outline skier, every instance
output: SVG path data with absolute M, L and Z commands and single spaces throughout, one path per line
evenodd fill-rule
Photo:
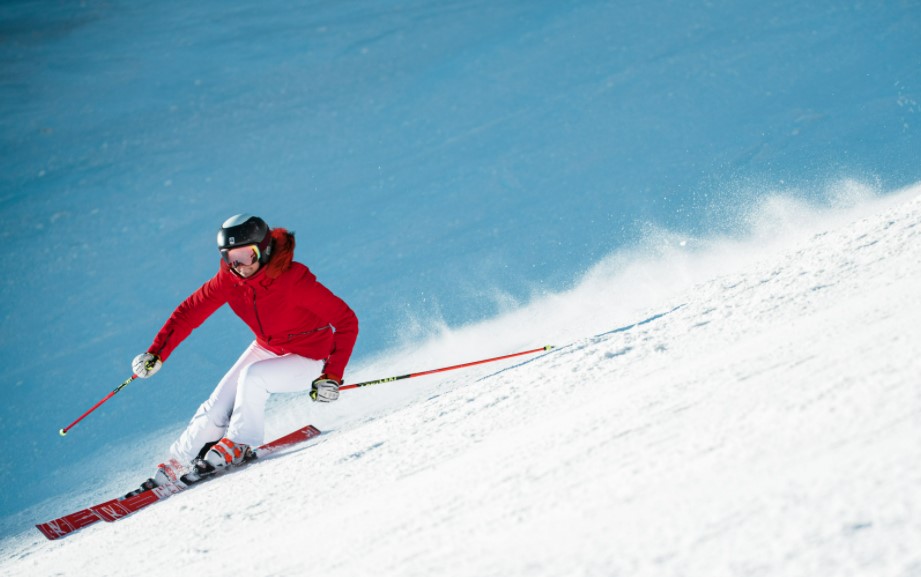
M 189 334 L 226 302 L 255 334 L 255 339 L 220 381 L 210 396 L 198 409 L 185 430 L 170 448 L 171 460 L 158 466 L 155 476 L 143 483 L 140 490 L 149 489 L 177 479 L 191 465 L 185 479 L 193 482 L 222 468 L 240 464 L 252 456 L 251 448 L 263 444 L 265 403 L 270 393 L 309 391 L 312 401 L 331 402 L 338 398 L 343 375 L 358 335 L 358 320 L 351 308 L 319 282 L 305 265 L 293 261 L 294 234 L 282 228 L 270 229 L 261 218 L 242 213 L 226 220 L 216 236 L 222 259 L 218 273 L 179 305 L 159 332 L 148 350 L 134 358 L 131 368 L 138 377 L 147 378 L 155 374 L 173 351 Z

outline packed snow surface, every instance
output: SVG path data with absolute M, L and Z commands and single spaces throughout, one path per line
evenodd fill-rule
M 577 287 L 485 323 L 442 335 L 415 353 L 430 359 L 465 342 L 488 339 L 514 328 L 558 333 L 557 349 L 524 361 L 347 391 L 337 404 L 319 408 L 295 398 L 272 407 L 274 434 L 311 421 L 327 432 L 314 442 L 165 501 L 115 524 L 100 523 L 55 543 L 32 531 L 4 542 L 2 575 L 149 575 L 164 571 L 212 575 L 555 576 L 564 575 L 799 576 L 834 575 L 921 576 L 921 356 L 921 185 L 820 218 L 800 205 L 806 224 L 777 244 L 726 242 L 698 253 L 665 251 L 656 266 L 603 263 Z M 682 267 L 715 271 L 713 276 L 665 297 L 627 321 L 604 314 L 627 278 L 645 279 Z M 582 328 L 608 323 L 606 330 L 576 339 L 558 312 L 565 309 L 569 318 L 597 312 Z M 414 355 L 387 358 L 391 367 Z
M 298 233 L 296 257 L 357 312 L 362 328 L 346 378 L 374 378 L 553 342 L 559 344 L 634 322 L 673 298 L 666 294 L 708 279 L 725 258 L 721 236 L 741 240 L 750 232 L 781 238 L 814 219 L 797 215 L 796 202 L 833 208 L 853 191 L 883 195 L 920 181 L 921 3 L 772 0 L 765 2 L 553 0 L 261 0 L 257 2 L 94 0 L 67 2 L 6 0 L 0 6 L 0 236 L 6 258 L 0 284 L 0 436 L 12 454 L 0 461 L 0 540 L 17 533 L 37 518 L 107 490 L 88 471 L 125 484 L 150 467 L 253 336 L 225 307 L 186 340 L 152 382 L 135 382 L 62 439 L 56 434 L 130 375 L 130 359 L 147 348 L 175 306 L 216 271 L 215 230 L 231 215 L 248 211 Z M 413 399 L 390 390 L 355 396 L 384 412 Z M 490 325 L 488 334 L 462 328 L 499 318 L 519 319 Z M 603 282 L 624 265 L 633 269 L 612 286 Z M 582 280 L 583 297 L 559 298 Z M 529 313 L 547 321 L 538 327 L 526 321 Z
M 0 8 L 0 234 L 6 257 L 0 284 L 0 436 L 5 442 L 0 469 L 0 575 L 148 575 L 154 573 L 286 575 L 850 575 L 919 577 L 918 235 L 921 3 L 772 0 L 765 2 L 557 0 L 262 0 L 258 2 L 89 0 L 78 2 L 4 1 Z M 248 211 L 299 233 L 296 257 L 357 311 L 362 331 L 345 378 L 356 383 L 554 344 L 547 354 L 345 392 L 332 406 L 314 406 L 301 395 L 274 397 L 269 408 L 270 436 L 313 422 L 325 434 L 311 444 L 167 501 L 123 522 L 92 527 L 60 542 L 46 542 L 32 525 L 125 492 L 142 481 L 252 336 L 225 307 L 193 333 L 154 379 L 133 383 L 62 439 L 56 433 L 120 383 L 176 305 L 216 271 L 215 231 L 228 216 Z

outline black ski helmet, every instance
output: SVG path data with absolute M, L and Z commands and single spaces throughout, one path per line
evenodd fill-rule
M 244 213 L 236 215 L 226 220 L 217 234 L 217 243 L 223 257 L 229 249 L 246 245 L 256 245 L 259 250 L 259 262 L 264 265 L 269 260 L 272 248 L 268 225 L 261 218 Z

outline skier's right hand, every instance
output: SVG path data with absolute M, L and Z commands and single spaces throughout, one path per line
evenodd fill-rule
M 159 370 L 162 365 L 161 359 L 155 354 L 149 352 L 145 352 L 135 357 L 132 362 L 132 368 L 136 376 L 142 378 L 147 378 L 153 375 Z

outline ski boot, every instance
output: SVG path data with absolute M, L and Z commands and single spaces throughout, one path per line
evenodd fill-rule
M 187 484 L 194 484 L 205 478 L 213 475 L 224 469 L 242 464 L 254 458 L 254 453 L 248 445 L 234 443 L 231 439 L 223 438 L 211 446 L 207 451 L 203 450 L 204 456 L 200 456 L 193 461 L 191 471 L 181 477 L 181 481 Z
M 126 494 L 122 499 L 130 497 L 169 483 L 175 483 L 180 479 L 185 468 L 177 459 L 171 459 L 165 463 L 158 464 L 157 470 L 154 476 L 141 483 L 140 487 Z

